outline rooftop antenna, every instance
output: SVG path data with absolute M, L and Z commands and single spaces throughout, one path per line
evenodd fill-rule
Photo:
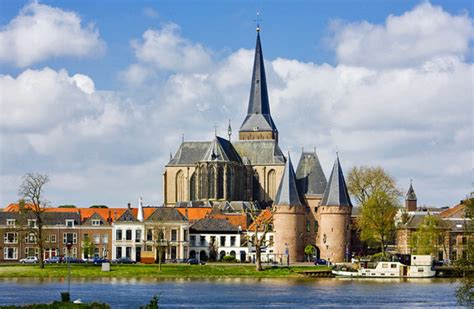
M 256 20 L 255 18 L 256 25 L 256 29 L 257 33 L 260 32 L 260 21 L 261 23 L 262 19 L 260 19 L 260 14 L 257 10 L 256 15 Z
M 312 149 L 314 150 L 314 154 L 316 154 L 316 146 Z
M 336 155 L 338 159 L 338 148 L 336 144 Z
M 183 144 L 185 140 L 185 136 L 183 132 L 182 137 L 182 142 Z
M 228 130 L 228 140 L 231 141 L 232 130 L 231 125 L 231 119 L 229 119 Z

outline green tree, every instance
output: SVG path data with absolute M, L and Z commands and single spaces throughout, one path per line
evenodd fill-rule
M 314 253 L 314 249 L 315 249 L 313 245 L 312 244 L 309 244 L 305 247 L 304 252 L 305 254 L 308 258 L 310 260 Z
M 382 191 L 374 191 L 371 195 L 364 203 L 361 208 L 361 211 L 356 221 L 356 225 L 360 232 L 360 240 L 380 246 L 382 256 L 385 256 L 386 245 L 393 240 L 395 229 L 394 218 L 399 208 L 398 205 L 398 200 Z
M 383 192 L 391 199 L 396 200 L 403 194 L 397 187 L 396 182 L 392 176 L 380 166 L 372 167 L 366 166 L 352 167 L 347 176 L 347 184 L 349 192 L 357 201 L 359 205 L 364 205 L 371 197 L 376 192 Z
M 85 238 L 82 242 L 82 252 L 83 250 L 84 257 L 89 258 L 92 256 L 93 256 L 95 247 L 93 243 L 90 239 L 91 238 Z
M 446 256 L 448 253 L 446 244 L 445 239 L 446 231 L 448 227 L 444 221 L 440 217 L 432 215 L 426 215 L 416 232 L 412 233 L 409 240 L 409 244 L 411 249 L 413 253 L 425 255 L 430 255 L 436 257 L 441 248 Z
M 457 266 L 460 273 L 464 276 L 461 280 L 461 284 L 456 290 L 456 295 L 459 305 L 469 307 L 474 307 L 474 275 L 472 271 L 472 268 L 474 264 L 474 246 L 472 237 L 474 230 L 474 199 L 471 198 L 464 201 L 466 205 L 465 212 L 466 223 L 465 228 L 465 234 L 469 234 L 472 236 L 468 238 L 467 254 L 467 258 L 464 258 L 459 261 Z

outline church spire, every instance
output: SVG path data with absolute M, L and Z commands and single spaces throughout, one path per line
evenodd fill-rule
M 334 165 L 321 202 L 321 205 L 326 206 L 352 206 L 352 205 L 344 177 L 342 168 L 340 164 L 338 154 Z
M 239 135 L 241 140 L 270 139 L 277 139 L 277 130 L 270 113 L 270 109 L 264 62 L 260 36 L 260 29 L 258 26 L 253 69 L 251 86 L 248 106 L 247 115 L 240 129 L 240 133 Z
M 275 198 L 274 205 L 279 205 L 298 206 L 302 205 L 299 197 L 299 193 L 297 189 L 297 183 L 295 174 L 293 166 L 291 160 L 289 152 L 288 157 L 286 163 L 283 175 Z

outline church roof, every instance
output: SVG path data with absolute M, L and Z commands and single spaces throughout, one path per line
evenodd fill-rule
M 285 158 L 277 142 L 273 140 L 246 140 L 244 141 L 236 141 L 232 143 L 234 147 L 242 159 L 246 158 L 252 165 L 267 164 L 285 164 Z
M 406 200 L 409 201 L 416 201 L 417 199 L 417 197 L 412 185 L 412 183 L 410 183 L 410 186 L 408 191 L 406 195 Z
M 299 198 L 299 193 L 297 189 L 296 177 L 291 160 L 290 155 L 288 157 L 283 175 L 275 198 L 274 205 L 289 205 L 293 206 L 302 205 Z
M 242 162 L 238 154 L 232 145 L 229 141 L 223 138 L 216 136 L 209 146 L 206 152 L 200 161 L 230 161 L 237 162 L 241 163 Z
M 277 131 L 276 127 L 270 115 L 270 108 L 268 94 L 264 64 L 263 55 L 260 38 L 260 34 L 258 32 L 257 37 L 253 69 L 247 116 L 241 126 L 240 131 Z
M 297 168 L 296 175 L 299 190 L 301 194 L 308 195 L 323 195 L 327 184 L 327 181 L 322 168 L 318 157 L 315 151 L 313 152 L 302 152 L 300 160 Z
M 326 188 L 320 205 L 329 206 L 352 206 L 344 177 L 342 168 L 339 161 L 339 157 L 337 157 L 335 162 Z
M 199 161 L 203 158 L 211 143 L 207 141 L 204 142 L 200 141 L 198 142 L 183 142 L 174 156 L 168 163 L 168 165 L 190 165 L 195 163 Z

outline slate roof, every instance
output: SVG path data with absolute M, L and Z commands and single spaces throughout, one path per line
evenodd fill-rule
M 190 228 L 190 232 L 217 232 L 222 233 L 231 232 L 235 233 L 239 231 L 238 227 L 233 225 L 225 219 L 215 218 L 203 218 L 194 223 Z
M 168 207 L 159 207 L 145 220 L 147 221 L 151 221 L 172 222 L 176 222 L 187 221 L 187 220 L 176 208 Z
M 339 161 L 339 157 L 337 157 L 335 162 L 326 188 L 320 205 L 329 206 L 352 206 L 352 205 L 347 188 L 342 168 Z
M 426 216 L 426 214 L 416 214 L 410 216 L 404 226 L 409 229 L 417 229 L 423 221 Z
M 202 160 L 206 152 L 209 148 L 212 142 L 183 142 L 174 156 L 168 163 L 168 165 L 191 165 Z
M 216 136 L 209 146 L 206 152 L 200 161 L 224 161 L 228 162 L 231 161 L 240 163 L 242 162 L 237 152 L 229 141 L 223 138 Z
M 277 142 L 273 140 L 246 140 L 244 141 L 237 141 L 233 142 L 233 146 L 238 153 L 242 159 L 242 161 L 249 160 L 251 165 L 268 164 L 285 164 L 285 158 Z
M 115 221 L 120 222 L 138 222 L 137 218 L 136 217 L 132 211 L 131 209 L 128 209 Z
M 110 225 L 108 221 L 101 217 L 98 213 L 94 213 L 92 216 L 83 221 L 82 225 L 91 226 L 92 224 L 92 220 L 100 220 L 100 225 L 103 226 L 103 225 L 108 226 Z
M 80 225 L 80 216 L 78 212 L 43 212 L 43 225 L 65 225 L 66 220 L 74 220 L 75 225 Z M 22 218 L 22 215 L 17 212 L 0 212 L 0 225 L 5 225 L 7 219 L 14 219 L 18 220 Z M 28 218 L 34 219 L 35 217 L 33 213 L 24 214 L 27 219 Z
M 271 117 L 266 78 L 263 55 L 260 38 L 260 34 L 258 32 L 256 44 L 252 78 L 247 116 L 241 126 L 240 131 L 277 131 L 276 127 Z
M 302 205 L 299 196 L 299 191 L 298 193 L 296 178 L 290 156 L 289 155 L 287 160 L 282 178 L 280 182 L 278 190 L 275 198 L 274 205 L 288 205 L 295 206 Z
M 412 185 L 412 183 L 410 183 L 410 186 L 408 191 L 406 195 L 406 200 L 409 201 L 416 201 L 417 199 L 417 197 Z
M 297 169 L 296 174 L 298 188 L 301 194 L 308 195 L 322 195 L 327 185 L 327 181 L 322 168 L 318 157 L 315 151 L 313 152 L 302 152 Z

